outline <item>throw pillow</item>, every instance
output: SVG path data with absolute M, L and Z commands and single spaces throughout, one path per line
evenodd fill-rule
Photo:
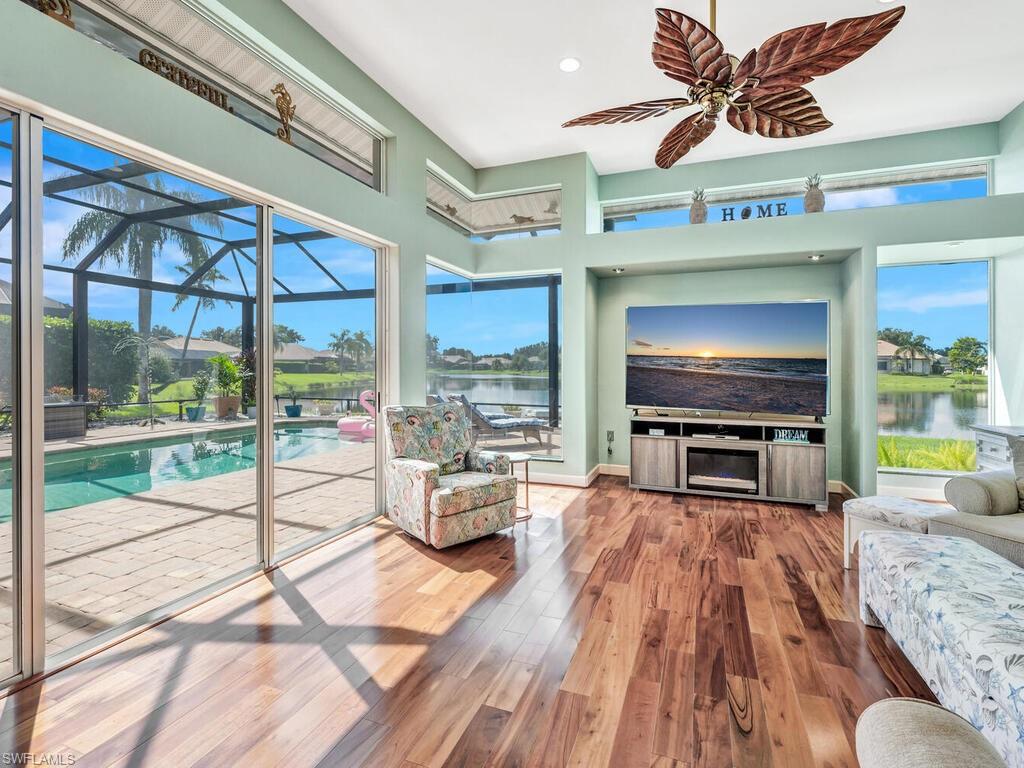
M 1020 512 L 1024 512 L 1024 437 L 1008 437 L 1009 446 L 1012 453 L 1014 473 L 1015 473 L 1019 504 L 1018 508 Z

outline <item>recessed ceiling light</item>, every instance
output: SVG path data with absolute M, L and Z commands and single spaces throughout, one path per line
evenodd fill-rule
M 953 248 L 962 246 L 964 243 L 964 241 L 951 241 L 946 244 L 948 248 L 949 247 Z
M 617 267 L 612 270 L 614 274 L 621 274 L 625 272 L 625 269 L 621 267 Z
M 818 262 L 824 259 L 824 254 L 810 254 L 807 258 L 813 262 Z
M 581 65 L 580 60 L 574 57 L 564 57 L 559 63 L 560 70 L 567 73 L 575 72 L 580 69 Z
M 878 0 L 879 3 L 884 4 L 890 4 L 896 0 Z

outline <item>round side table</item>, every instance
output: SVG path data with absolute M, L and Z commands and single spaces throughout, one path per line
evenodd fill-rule
M 507 453 L 511 464 L 510 471 L 515 477 L 515 464 L 523 464 L 524 468 L 524 482 L 525 506 L 516 506 L 517 514 L 514 522 L 523 522 L 532 518 L 532 513 L 530 509 L 529 492 L 529 463 L 533 455 L 526 453 Z

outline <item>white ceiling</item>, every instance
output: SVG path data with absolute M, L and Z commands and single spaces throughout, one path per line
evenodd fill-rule
M 653 65 L 650 54 L 656 6 L 668 6 L 707 22 L 708 0 L 521 0 L 513 4 L 480 0 L 346 0 L 284 0 L 292 8 L 474 166 L 483 167 L 586 151 L 601 174 L 652 167 L 655 150 L 680 113 L 635 124 L 561 129 L 561 122 L 587 112 L 641 100 L 685 95 L 684 86 L 665 77 Z M 904 0 L 909 10 L 901 23 L 884 41 L 857 61 L 809 85 L 834 127 L 802 139 L 770 139 L 738 133 L 722 121 L 716 133 L 681 162 L 703 161 L 998 120 L 1024 99 L 1024 78 L 1019 77 L 1020 31 L 1024 26 L 1024 1 Z M 893 7 L 874 0 L 718 0 L 718 33 L 728 51 L 741 56 L 773 34 L 803 24 L 871 14 Z M 577 56 L 584 65 L 574 74 L 561 73 L 557 65 L 564 56 Z

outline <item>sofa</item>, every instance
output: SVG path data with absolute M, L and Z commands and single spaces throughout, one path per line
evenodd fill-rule
M 1020 511 L 1021 500 L 1014 470 L 995 470 L 965 474 L 951 478 L 945 485 L 945 497 L 952 507 L 896 497 L 876 496 L 851 499 L 844 503 L 844 567 L 849 568 L 851 555 L 863 530 L 903 531 L 971 539 L 1019 566 L 1024 567 L 1024 512 Z
M 965 538 L 903 532 L 865 531 L 860 536 L 860 615 L 866 625 L 884 627 L 924 679 L 941 704 L 970 722 L 989 742 L 1010 768 L 1024 768 L 1024 570 L 974 541 Z
M 438 549 L 475 539 L 514 526 L 518 483 L 512 474 L 509 456 L 497 452 L 474 450 L 472 425 L 467 410 L 459 403 L 443 403 L 429 406 L 388 406 L 383 411 L 386 429 L 387 458 L 384 466 L 385 482 L 385 510 L 388 518 L 407 533 Z

